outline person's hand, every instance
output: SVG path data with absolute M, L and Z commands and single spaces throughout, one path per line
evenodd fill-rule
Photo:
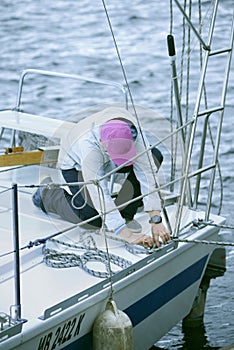
M 136 234 L 132 233 L 130 229 L 126 227 L 121 231 L 120 231 L 119 235 L 127 242 L 130 244 L 135 244 L 151 247 L 153 246 L 153 239 L 151 236 L 142 234 Z
M 151 224 L 151 228 L 152 234 L 153 239 L 157 246 L 158 247 L 160 247 L 161 243 L 160 244 L 160 239 L 163 244 L 167 243 L 167 241 L 171 240 L 171 239 L 170 235 L 167 230 L 163 224 L 164 223 L 160 223 L 154 224 L 155 223 Z

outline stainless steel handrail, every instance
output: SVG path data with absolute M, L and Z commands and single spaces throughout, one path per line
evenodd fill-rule
M 201 74 L 198 90 L 197 98 L 194 110 L 193 121 L 190 126 L 188 137 L 188 143 L 185 156 L 185 164 L 183 172 L 183 177 L 180 196 L 176 218 L 175 230 L 174 234 L 175 238 L 178 234 L 180 229 L 180 225 L 186 193 L 188 186 L 188 182 L 190 175 L 190 166 L 196 131 L 198 118 L 202 115 L 206 116 L 204 130 L 203 128 L 203 133 L 199 163 L 198 168 L 202 168 L 205 144 L 206 139 L 203 134 L 207 132 L 207 127 L 206 127 L 210 114 L 218 110 L 220 111 L 220 116 L 217 128 L 216 139 L 214 150 L 213 166 L 211 175 L 205 216 L 207 221 L 209 218 L 210 210 L 215 177 L 216 168 L 218 163 L 218 154 L 224 109 L 228 79 L 230 69 L 233 43 L 233 19 L 232 22 L 232 26 L 230 44 L 228 50 L 225 50 L 228 55 L 228 60 L 224 78 L 224 82 L 221 100 L 221 108 L 208 111 L 207 114 L 199 112 L 205 81 L 209 59 L 212 54 L 210 53 L 210 49 L 213 37 L 219 0 L 215 0 L 213 11 L 207 43 L 205 46 L 202 40 L 203 47 L 206 49 L 209 48 L 205 53 Z M 200 184 L 200 171 L 198 176 L 195 191 L 195 201 L 197 201 Z M 221 49 L 220 54 L 225 52 Z M 205 168 L 203 170 L 210 168 L 211 167 Z M 175 0 L 177 4 L 179 3 Z
M 234 40 L 234 9 L 233 11 L 232 24 L 230 38 L 230 46 L 231 50 L 229 49 L 227 56 L 226 68 L 225 73 L 224 81 L 222 91 L 221 99 L 221 103 L 224 107 L 225 104 L 227 91 L 229 77 L 229 73 L 231 68 L 232 55 Z M 220 112 L 220 117 L 216 135 L 216 142 L 214 152 L 214 159 L 213 161 L 216 165 L 218 161 L 218 156 L 222 126 L 223 119 L 224 113 L 224 109 Z M 209 189 L 206 210 L 205 220 L 208 220 L 210 212 L 212 197 L 215 179 L 216 168 L 214 168 L 211 174 L 210 184 Z
M 31 74 L 37 74 L 56 77 L 61 78 L 65 78 L 78 80 L 98 84 L 113 86 L 123 94 L 126 108 L 128 108 L 128 93 L 125 87 L 121 84 L 111 81 L 107 80 L 103 80 L 82 76 L 80 75 L 63 73 L 44 70 L 34 69 L 27 69 L 23 71 L 22 72 L 20 78 L 18 87 L 18 91 L 15 110 L 20 110 L 20 106 L 22 94 L 24 80 L 26 75 Z

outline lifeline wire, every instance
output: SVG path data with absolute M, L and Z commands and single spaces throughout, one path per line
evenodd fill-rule
M 230 242 L 214 241 L 198 240 L 183 239 L 179 238 L 173 238 L 173 241 L 177 242 L 188 243 L 206 244 L 209 245 L 226 246 L 234 247 L 234 243 Z
M 125 241 L 119 237 L 115 236 L 116 235 L 105 234 L 106 238 L 107 238 L 121 242 L 126 245 L 125 246 L 126 250 L 133 254 L 140 254 L 149 253 L 152 251 L 151 250 L 142 246 L 140 246 L 129 244 Z M 20 250 L 28 249 L 41 244 L 45 244 L 47 240 L 52 240 L 59 243 L 64 244 L 59 241 L 58 241 L 54 239 L 53 238 L 74 228 L 78 226 L 76 225 L 72 225 L 72 226 L 68 228 L 51 235 L 50 236 L 43 239 L 38 239 L 33 242 L 30 241 L 29 244 L 25 246 L 20 248 Z M 234 243 L 230 242 L 213 241 L 197 240 L 181 239 L 177 237 L 176 236 L 173 240 L 173 241 L 178 242 L 191 243 L 210 244 L 222 246 L 230 246 L 230 247 L 234 246 Z M 228 225 L 222 225 L 209 222 L 206 222 L 202 220 L 197 220 L 205 226 L 212 226 L 217 227 L 221 229 L 223 228 L 226 229 L 234 230 L 234 226 Z M 1 254 L 0 257 L 1 258 L 14 253 L 15 251 L 14 250 Z M 182 230 L 191 225 L 195 223 L 193 221 L 189 222 L 186 226 L 182 228 Z M 65 244 L 69 246 L 68 242 Z M 200 225 L 196 225 L 194 226 L 198 226 Z
M 210 245 L 225 246 L 234 247 L 234 243 L 233 242 L 221 241 L 201 240 L 195 239 L 193 240 L 185 238 L 185 239 L 175 237 L 174 236 L 173 241 L 177 242 L 190 243 L 205 244 Z M 190 225 L 194 225 L 192 226 L 197 227 L 211 226 L 216 227 L 220 229 L 229 229 L 234 230 L 234 226 L 230 225 L 216 224 L 212 222 L 203 221 L 202 219 L 196 219 L 198 220 L 194 220 L 187 224 L 183 229 L 184 229 Z

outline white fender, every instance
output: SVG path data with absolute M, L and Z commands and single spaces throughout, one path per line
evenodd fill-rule
M 133 346 L 132 325 L 131 321 L 127 315 L 122 311 L 117 309 L 116 303 L 112 300 L 109 300 L 106 305 L 105 311 L 98 316 L 95 320 L 93 326 L 93 350 L 133 350 Z

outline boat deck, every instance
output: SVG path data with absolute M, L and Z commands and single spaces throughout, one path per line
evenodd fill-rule
M 13 275 L 13 254 L 5 254 L 13 251 L 12 204 L 12 184 L 17 182 L 18 188 L 19 224 L 20 247 L 25 247 L 21 252 L 20 256 L 21 260 L 21 271 L 23 315 L 27 319 L 36 318 L 42 315 L 45 309 L 62 301 L 96 284 L 104 279 L 90 274 L 80 268 L 63 268 L 59 269 L 49 267 L 43 262 L 42 245 L 35 246 L 30 249 L 26 248 L 30 243 L 74 226 L 70 223 L 63 221 L 55 215 L 47 215 L 34 206 L 32 202 L 32 194 L 36 189 L 29 186 L 40 183 L 40 178 L 49 173 L 52 177 L 54 181 L 59 181 L 57 170 L 34 165 L 26 167 L 20 167 L 6 171 L 0 173 L 0 236 L 1 240 L 0 253 L 1 258 L 0 263 L 1 267 L 0 286 L 0 311 L 8 313 L 6 306 L 12 305 L 14 300 Z M 74 228 L 56 238 L 69 242 L 71 244 L 79 243 L 81 235 L 93 236 L 98 248 L 104 251 L 106 250 L 104 238 L 99 234 L 79 228 Z M 140 261 L 146 254 L 133 254 L 122 248 L 124 242 L 108 239 L 108 245 L 111 252 L 133 263 Z M 97 268 L 103 270 L 103 265 L 97 262 L 92 262 L 90 268 Z M 147 225 L 143 215 L 139 215 L 139 219 L 144 226 Z M 77 279 L 73 269 L 78 269 Z M 121 268 L 113 266 L 113 268 L 119 270 Z M 150 227 L 144 229 L 149 231 Z M 25 184 L 30 187 L 24 187 Z M 30 307 L 33 303 L 34 307 Z M 78 251 L 78 254 L 83 252 Z
M 18 184 L 19 234 L 19 245 L 23 248 L 20 252 L 21 320 L 27 320 L 23 325 L 22 332 L 15 330 L 17 335 L 10 337 L 9 341 L 5 342 L 4 337 L 0 339 L 0 349 L 11 349 L 18 346 L 25 339 L 31 339 L 26 349 L 39 346 L 51 333 L 56 340 L 56 326 L 59 331 L 59 324 L 70 325 L 73 320 L 80 323 L 85 315 L 85 320 L 82 324 L 81 342 L 84 337 L 89 337 L 94 319 L 103 309 L 111 291 L 111 286 L 109 278 L 99 277 L 80 267 L 60 268 L 54 268 L 47 265 L 43 259 L 43 244 L 35 245 L 29 249 L 31 242 L 48 237 L 62 231 L 63 233 L 54 238 L 72 245 L 82 245 L 85 237 L 85 244 L 90 241 L 90 236 L 94 239 L 98 255 L 100 251 L 106 253 L 105 237 L 99 232 L 85 230 L 62 220 L 55 215 L 47 215 L 33 205 L 32 195 L 43 178 L 49 175 L 55 183 L 64 183 L 56 169 L 40 165 L 21 166 L 1 169 L 0 176 L 0 236 L 1 240 L 0 251 L 0 315 L 11 315 L 17 303 L 15 298 L 16 294 L 14 270 L 13 219 L 13 184 Z M 201 279 L 202 270 L 214 248 L 213 246 L 178 243 L 172 241 L 149 254 L 149 252 L 129 251 L 124 242 L 110 232 L 106 232 L 109 252 L 115 256 L 114 263 L 111 259 L 111 270 L 117 273 L 112 276 L 114 296 L 121 310 L 129 309 L 131 320 L 139 313 L 133 309 L 152 296 L 154 307 L 150 309 L 149 313 L 156 313 L 160 319 L 160 314 L 169 310 L 172 302 L 165 302 L 165 307 L 157 303 L 158 298 L 153 298 L 154 292 L 161 293 L 161 289 L 165 287 L 164 295 L 175 303 L 175 319 L 171 324 L 167 322 L 158 331 L 157 340 L 169 329 L 189 312 Z M 186 230 L 181 237 L 193 239 L 217 239 L 219 228 L 204 227 L 199 230 L 195 228 Z M 105 274 L 109 271 L 105 261 L 91 257 L 84 266 L 92 271 Z M 204 218 L 204 212 L 191 210 L 186 207 L 183 213 L 181 223 L 182 227 L 196 219 Z M 151 234 L 147 213 L 138 213 L 136 218 L 142 225 L 144 233 Z M 78 249 L 59 245 L 59 253 L 74 253 L 81 256 L 89 250 Z M 176 215 L 176 204 L 171 204 L 167 208 L 171 226 L 174 226 L 173 219 Z M 58 249 L 58 244 L 47 239 L 45 247 L 53 249 Z M 224 219 L 219 216 L 213 216 L 213 220 L 218 224 L 224 223 Z M 139 328 L 144 323 L 139 321 L 139 326 L 134 327 L 134 335 L 141 334 Z M 146 349 L 153 340 L 146 340 Z M 170 290 L 174 290 L 173 295 L 167 295 Z M 187 275 L 181 284 L 181 276 Z M 167 283 L 172 284 L 168 291 Z M 48 329 L 55 329 L 49 334 Z M 180 282 L 174 282 L 177 277 Z
M 20 167 L 6 171 L 0 172 L 1 193 L 0 194 L 0 232 L 1 242 L 0 251 L 1 261 L 0 292 L 1 296 L 0 301 L 0 310 L 7 313 L 6 306 L 12 305 L 14 300 L 13 275 L 13 254 L 2 255 L 13 251 L 12 214 L 12 193 L 11 188 L 13 183 L 17 183 L 19 188 L 18 195 L 20 247 L 27 247 L 30 243 L 38 239 L 44 238 L 75 225 L 73 225 L 60 219 L 54 215 L 47 215 L 34 206 L 32 202 L 32 194 L 36 189 L 30 187 L 30 185 L 39 184 L 42 177 L 49 174 L 55 182 L 59 181 L 57 169 L 55 169 L 35 165 L 26 167 Z M 65 268 L 58 269 L 47 266 L 43 260 L 42 245 L 39 245 L 30 249 L 26 248 L 21 251 L 21 268 L 22 296 L 23 314 L 26 319 L 36 318 L 42 315 L 45 309 L 50 307 L 97 284 L 98 281 L 103 281 L 103 279 L 88 273 L 79 267 Z M 99 250 L 105 251 L 105 240 L 101 235 L 94 232 L 86 232 L 78 227 L 60 235 L 58 238 L 71 244 L 80 244 L 80 238 L 84 234 L 93 236 Z M 108 245 L 110 252 L 132 263 L 136 263 L 146 257 L 148 254 L 134 254 L 124 249 L 123 242 L 112 239 L 108 239 Z M 147 219 L 144 214 L 138 213 L 138 219 L 142 224 L 144 232 L 150 234 L 150 226 Z M 187 222 L 191 221 L 196 218 L 201 218 L 202 213 L 196 212 L 186 209 L 184 216 Z M 103 264 L 94 261 L 87 264 L 90 269 L 103 270 Z M 173 206 L 169 207 L 170 216 L 173 217 Z M 115 269 L 119 270 L 119 267 L 111 266 Z M 66 252 L 71 251 L 66 246 Z M 74 270 L 77 269 L 77 276 Z

